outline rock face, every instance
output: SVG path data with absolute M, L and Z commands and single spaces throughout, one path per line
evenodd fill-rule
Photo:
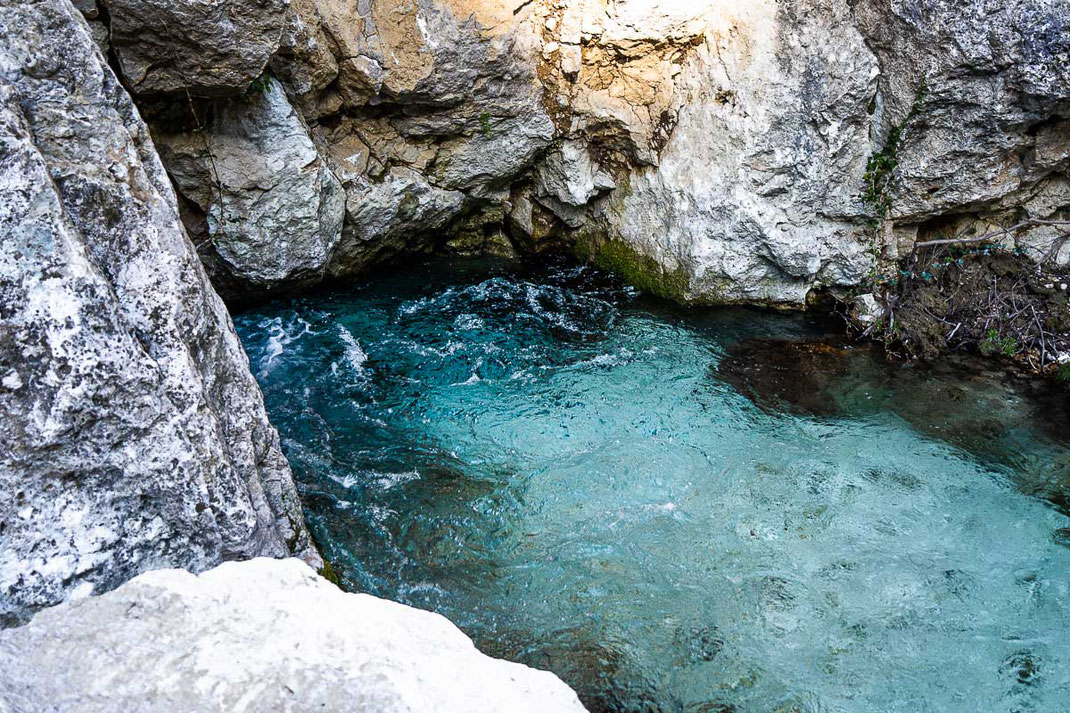
M 201 571 L 226 559 L 297 554 L 318 561 L 304 525 L 291 474 L 224 305 L 214 293 L 178 218 L 174 193 L 137 111 L 101 56 L 82 17 L 62 0 L 0 0 L 0 281 L 0 492 L 0 622 L 10 623 L 34 609 L 60 601 L 71 591 L 107 590 L 148 569 L 174 565 Z
M 502 711 L 546 713 L 584 710 L 574 693 L 553 674 L 483 656 L 463 633 L 443 617 L 366 595 L 342 593 L 298 560 L 257 560 L 229 563 L 197 576 L 176 569 L 146 573 L 106 595 L 67 603 L 39 613 L 27 626 L 0 632 L 0 711 L 81 713 L 122 711 L 341 711 L 488 713 Z
M 278 285 L 297 286 L 318 281 L 341 235 L 345 200 L 342 185 L 319 155 L 304 124 L 277 81 L 270 79 L 238 101 L 218 101 L 205 104 L 205 116 L 182 116 L 202 130 L 168 133 L 158 125 L 155 142 L 181 195 L 186 199 L 187 216 L 203 216 L 203 220 L 190 222 L 191 232 L 202 249 L 202 256 L 212 278 L 235 295 L 251 290 L 266 294 Z
M 857 20 L 882 68 L 875 100 L 879 125 L 884 131 L 884 151 L 896 160 L 887 185 L 889 200 L 883 250 L 892 258 L 906 252 L 916 240 L 959 232 L 975 222 L 980 235 L 995 225 L 1011 226 L 1027 219 L 1067 218 L 1070 201 L 1070 70 L 1070 5 L 1037 0 L 953 2 L 867 0 L 856 5 Z M 1055 230 L 1038 226 L 1015 236 L 1020 246 L 1048 250 Z M 896 126 L 903 131 L 898 142 L 886 137 Z
M 111 45 L 130 87 L 137 93 L 157 93 L 189 90 L 194 95 L 210 96 L 243 91 L 263 72 L 269 60 L 279 47 L 287 4 L 286 0 L 99 0 L 108 12 Z
M 326 221 L 308 211 L 294 216 L 293 237 L 251 242 L 246 258 L 264 263 L 289 259 L 252 255 L 264 249 L 303 256 L 300 269 L 256 277 L 237 262 L 221 261 L 212 278 L 228 296 L 235 280 L 253 294 L 306 284 L 310 275 L 344 277 L 408 253 L 459 245 L 501 249 L 494 237 L 506 232 L 521 252 L 562 244 L 652 290 L 684 302 L 804 305 L 816 289 L 847 295 L 935 232 L 1065 216 L 1070 205 L 1070 79 L 1067 75 L 1070 6 L 1048 0 L 937 0 L 767 0 L 699 3 L 645 0 L 419 0 L 415 2 L 293 0 L 268 67 L 284 88 L 322 162 L 345 189 L 341 238 L 321 251 L 304 250 Z M 201 214 L 227 213 L 214 204 L 203 166 L 192 181 L 187 152 L 166 163 Z M 275 126 L 281 140 L 298 127 L 270 121 L 266 103 L 252 108 L 236 89 L 216 109 L 251 126 Z M 202 234 L 223 255 L 233 235 L 255 233 L 261 217 L 253 212 L 248 230 L 209 220 Z M 243 161 L 215 121 L 204 128 L 218 166 Z M 188 111 L 185 92 L 206 93 L 202 78 L 181 76 L 166 86 L 171 108 Z M 227 33 L 202 20 L 212 52 L 244 57 L 262 49 L 260 38 L 247 48 L 216 40 Z M 259 186 L 230 182 L 221 203 L 241 206 L 261 201 Z M 149 110 L 150 124 L 165 143 L 204 145 L 189 126 L 183 139 Z M 1041 252 L 1055 237 L 1052 227 L 1033 226 L 1016 237 Z M 145 63 L 166 66 L 171 45 L 138 44 Z M 120 61 L 132 86 L 143 84 L 141 69 Z M 305 150 L 288 170 L 309 165 Z M 266 18 L 266 4 L 245 4 Z
M 871 266 L 862 229 L 865 209 L 857 198 L 870 151 L 870 118 L 866 110 L 875 92 L 878 67 L 842 0 L 701 4 L 679 17 L 640 16 L 639 27 L 659 28 L 668 24 L 669 32 L 694 45 L 672 73 L 665 73 L 663 136 L 650 147 L 649 162 L 631 173 L 628 190 L 611 194 L 604 209 L 608 240 L 636 255 L 619 266 L 626 271 L 643 271 L 642 258 L 658 264 L 665 295 L 687 302 L 803 304 L 813 287 L 857 284 Z M 619 30 L 602 42 L 621 42 Z

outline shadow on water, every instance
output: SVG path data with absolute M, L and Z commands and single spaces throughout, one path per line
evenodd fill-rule
M 767 414 L 793 413 L 818 418 L 879 418 L 894 414 L 926 437 L 938 439 L 967 452 L 988 465 L 1007 469 L 1020 491 L 1043 500 L 1070 517 L 1070 400 L 1066 391 L 1045 380 L 1029 380 L 991 369 L 991 364 L 978 359 L 951 357 L 935 365 L 913 365 L 887 361 L 876 346 L 845 343 L 841 340 L 790 340 L 765 338 L 744 340 L 729 346 L 723 359 L 711 369 L 711 377 L 730 384 Z

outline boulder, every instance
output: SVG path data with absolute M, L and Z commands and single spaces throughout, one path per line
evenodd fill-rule
M 66 0 L 0 0 L 0 297 L 0 493 L 0 624 L 13 622 L 37 608 L 56 603 L 72 592 L 109 590 L 142 571 L 163 567 L 207 568 L 227 559 L 298 554 L 319 561 L 306 530 L 290 471 L 226 309 L 213 290 L 180 221 L 173 192 L 144 123 L 94 43 L 84 19 Z
M 166 93 L 187 91 L 196 96 L 217 96 L 241 93 L 264 71 L 271 57 L 279 48 L 288 4 L 287 0 L 100 0 L 108 14 L 111 44 L 128 87 L 138 94 Z
M 241 563 L 228 563 L 197 576 L 178 570 L 161 570 L 142 575 L 105 595 L 73 601 L 39 613 L 24 627 L 0 631 L 0 710 L 39 713 L 61 710 L 65 713 L 267 711 L 474 713 L 547 713 L 584 711 L 575 694 L 553 674 L 484 656 L 460 630 L 441 616 L 363 594 L 345 594 L 299 561 L 259 559 Z
M 227 298 L 250 294 L 261 296 L 280 288 L 293 288 L 320 280 L 341 234 L 345 199 L 341 184 L 318 153 L 305 124 L 276 80 L 267 78 L 260 89 L 239 99 L 213 101 L 207 108 L 205 121 L 191 131 L 169 133 L 163 125 L 155 125 L 153 134 L 160 154 L 181 195 L 204 217 L 202 242 L 212 249 L 202 251 L 213 270 L 213 279 Z

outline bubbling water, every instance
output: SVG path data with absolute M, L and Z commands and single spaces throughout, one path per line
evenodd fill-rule
M 1066 711 L 1070 698 L 1070 518 L 1066 508 L 1070 455 L 1049 412 L 1003 381 L 888 366 L 864 350 L 820 347 L 821 329 L 803 317 L 744 310 L 688 312 L 650 301 L 587 268 L 557 268 L 529 273 L 472 265 L 419 269 L 346 290 L 266 306 L 238 317 L 238 327 L 301 487 L 312 528 L 349 587 L 444 613 L 489 653 L 558 672 L 594 711 Z

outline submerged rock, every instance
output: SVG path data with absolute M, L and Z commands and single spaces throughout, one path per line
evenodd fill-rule
M 584 710 L 574 692 L 553 674 L 484 656 L 459 629 L 442 616 L 362 594 L 345 594 L 299 561 L 259 559 L 243 563 L 229 563 L 197 576 L 176 569 L 146 573 L 106 595 L 70 602 L 39 613 L 27 626 L 0 632 L 0 710 L 36 713 L 60 709 L 68 713 L 180 710 L 185 711 L 370 711 L 515 712 L 546 713 Z
M 318 561 L 306 530 L 289 468 L 224 305 L 213 290 L 178 217 L 174 193 L 135 107 L 104 61 L 84 20 L 68 2 L 57 0 L 3 0 L 0 9 L 0 293 L 0 493 L 0 623 L 8 623 L 77 591 L 107 590 L 148 569 L 180 566 L 198 571 L 232 558 L 299 555 Z

